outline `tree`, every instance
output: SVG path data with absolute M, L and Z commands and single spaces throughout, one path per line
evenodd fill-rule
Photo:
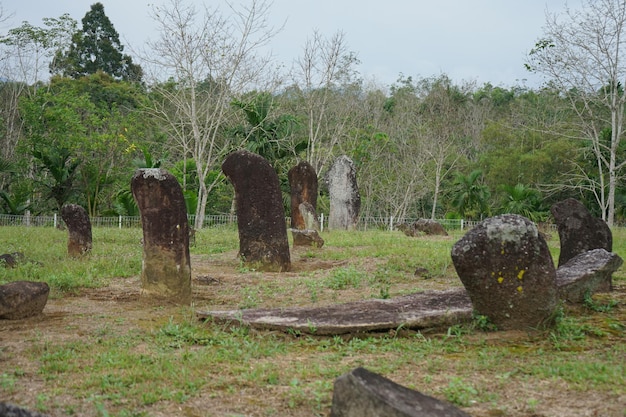
M 480 184 L 479 180 L 482 178 L 482 170 L 475 170 L 466 176 L 460 173 L 456 176 L 454 182 L 456 186 L 455 195 L 453 201 L 453 205 L 461 217 L 468 217 L 472 218 L 481 217 L 489 212 L 488 203 L 490 195 L 489 191 L 485 185 Z
M 60 48 L 57 52 L 53 61 L 50 66 L 51 73 L 70 77 L 75 79 L 101 71 L 115 78 L 130 81 L 141 81 L 142 75 L 142 70 L 140 66 L 133 63 L 131 56 L 122 53 L 124 48 L 119 39 L 119 35 L 112 23 L 106 15 L 102 3 L 94 3 L 82 20 L 82 30 L 73 33 L 71 44 L 67 50 Z
M 580 10 L 573 10 L 566 6 L 564 14 L 546 14 L 545 33 L 529 54 L 527 68 L 544 75 L 569 101 L 570 105 L 578 120 L 578 138 L 589 141 L 596 161 L 597 179 L 596 194 L 603 218 L 611 227 L 614 223 L 616 190 L 620 173 L 626 164 L 624 154 L 619 152 L 624 133 L 624 123 L 626 96 L 623 89 L 626 79 L 626 67 L 623 56 L 626 51 L 626 2 L 619 0 L 584 0 Z M 611 137 L 605 141 L 601 135 L 608 129 Z
M 347 50 L 347 43 L 344 32 L 336 32 L 331 38 L 325 38 L 319 32 L 315 31 L 305 44 L 303 56 L 299 58 L 292 76 L 297 87 L 295 91 L 299 97 L 306 115 L 308 146 L 306 156 L 307 161 L 313 166 L 319 175 L 334 156 L 333 151 L 335 146 L 351 127 L 348 125 L 352 102 L 347 102 L 341 99 L 351 97 L 345 94 L 349 91 L 352 84 L 357 83 L 356 74 L 353 68 L 359 62 L 355 54 Z
M 233 148 L 232 140 L 225 133 L 228 123 L 235 119 L 237 110 L 231 104 L 233 100 L 254 85 L 258 87 L 268 73 L 269 58 L 258 55 L 259 48 L 267 44 L 276 32 L 267 22 L 270 4 L 260 0 L 254 0 L 247 6 L 240 9 L 233 9 L 230 18 L 215 10 L 205 9 L 204 17 L 192 6 L 185 6 L 181 0 L 172 0 L 168 7 L 155 7 L 153 17 L 159 26 L 160 38 L 149 45 L 152 50 L 144 59 L 154 70 L 151 87 L 154 98 L 149 113 L 158 120 L 176 146 L 170 152 L 176 159 L 192 158 L 195 163 L 198 185 L 198 194 L 194 229 L 202 229 L 209 191 L 220 181 L 218 177 L 208 184 L 209 174 L 217 168 L 225 153 Z M 171 77 L 167 82 L 159 79 L 164 73 Z
M 57 18 L 43 18 L 44 27 L 37 27 L 27 22 L 23 22 L 21 26 L 9 30 L 6 35 L 0 37 L 0 156 L 11 159 L 15 157 L 15 150 L 22 136 L 23 120 L 19 113 L 19 102 L 22 97 L 32 96 L 38 89 L 46 86 L 43 82 L 46 75 L 48 65 L 57 49 L 68 43 L 76 27 L 76 22 L 67 13 Z
M 534 222 L 538 222 L 545 221 L 549 215 L 549 211 L 543 205 L 543 200 L 539 191 L 519 183 L 514 186 L 508 185 L 502 186 L 505 196 L 500 208 L 501 213 L 519 214 L 526 217 Z

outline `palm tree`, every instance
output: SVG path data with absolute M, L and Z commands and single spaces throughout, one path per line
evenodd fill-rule
M 514 186 L 508 185 L 501 186 L 505 196 L 500 211 L 503 213 L 509 213 L 522 215 L 535 222 L 545 221 L 549 212 L 543 206 L 541 196 L 538 191 L 519 183 Z
M 461 173 L 457 173 L 453 183 L 456 185 L 455 196 L 453 200 L 453 206 L 463 218 L 474 218 L 489 214 L 488 200 L 491 195 L 486 185 L 478 183 L 482 176 L 482 170 L 475 170 L 466 176 Z

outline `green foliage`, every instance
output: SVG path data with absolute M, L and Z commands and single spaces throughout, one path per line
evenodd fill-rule
M 454 192 L 453 206 L 463 218 L 467 218 L 476 219 L 489 214 L 488 200 L 490 195 L 488 188 L 479 182 L 483 174 L 481 170 L 475 170 L 466 176 L 460 173 L 457 174 L 454 181 L 456 188 Z
M 55 200 L 59 212 L 64 204 L 65 204 L 76 190 L 74 182 L 76 177 L 77 171 L 81 161 L 73 156 L 69 150 L 65 148 L 60 148 L 50 147 L 46 149 L 34 149 L 32 153 L 35 158 L 41 163 L 43 169 L 47 171 L 50 175 L 50 182 L 43 182 L 43 184 L 48 190 L 48 197 Z
M 543 200 L 539 191 L 526 186 L 522 184 L 517 184 L 514 186 L 504 185 L 502 188 L 505 198 L 500 207 L 500 212 L 505 213 L 518 214 L 526 217 L 535 222 L 541 222 L 546 221 L 549 215 L 549 209 L 544 207 Z
M 53 74 L 58 74 L 76 79 L 101 71 L 115 78 L 130 81 L 140 81 L 142 77 L 141 67 L 133 63 L 131 56 L 123 54 L 123 47 L 120 42 L 118 33 L 104 11 L 104 6 L 100 2 L 93 4 L 82 20 L 82 30 L 75 32 L 72 37 L 72 42 L 67 50 L 59 49 L 56 54 L 50 69 Z
M 362 271 L 360 271 L 353 266 L 335 269 L 331 274 L 324 282 L 325 286 L 331 289 L 338 290 L 349 288 L 349 287 L 358 288 L 366 278 L 366 274 Z

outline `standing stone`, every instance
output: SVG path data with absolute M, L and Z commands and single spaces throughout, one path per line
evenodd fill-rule
M 333 229 L 352 230 L 356 228 L 360 207 L 360 194 L 357 186 L 356 171 L 353 161 L 345 155 L 338 157 L 327 173 L 326 178 L 328 185 L 330 199 L 329 228 Z
M 143 256 L 141 278 L 143 292 L 155 298 L 165 299 L 178 304 L 191 304 L 191 269 L 189 249 L 189 228 L 186 207 L 181 187 L 175 177 L 165 169 L 147 168 L 137 170 L 131 181 L 132 193 L 140 211 L 143 231 Z
M 612 252 L 612 233 L 606 222 L 600 219 L 593 217 L 584 205 L 576 199 L 570 198 L 555 204 L 551 208 L 551 212 L 555 219 L 557 225 L 560 241 L 560 253 L 558 263 L 559 268 L 575 256 L 590 250 L 597 249 L 604 249 L 609 252 Z
M 243 261 L 247 264 L 266 271 L 288 271 L 291 265 L 285 216 L 278 176 L 267 160 L 256 154 L 244 150 L 240 150 L 230 154 L 222 164 L 222 170 L 226 176 L 234 184 L 240 245 L 239 254 Z
M 61 212 L 61 216 L 68 228 L 69 235 L 67 248 L 69 256 L 78 257 L 92 250 L 92 230 L 89 217 L 85 209 L 81 206 L 74 204 L 67 204 L 62 207 Z
M 330 417 L 469 417 L 468 414 L 448 403 L 407 388 L 377 374 L 360 367 L 335 379 Z
M 469 295 L 476 313 L 485 316 L 500 329 L 521 329 L 534 328 L 543 324 L 552 324 L 552 318 L 558 303 L 558 297 L 556 283 L 556 271 L 547 245 L 534 223 L 520 215 L 508 214 L 487 219 L 477 225 L 453 246 L 451 255 L 456 270 Z
M 317 204 L 318 186 L 318 181 L 315 169 L 307 161 L 302 161 L 288 171 L 288 177 L 290 185 L 291 201 L 291 227 L 297 229 L 307 229 L 306 224 L 301 212 L 300 207 L 302 203 L 309 203 L 315 213 Z

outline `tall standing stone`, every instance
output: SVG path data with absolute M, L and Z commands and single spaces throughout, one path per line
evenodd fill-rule
M 147 168 L 137 170 L 131 181 L 132 193 L 140 211 L 143 231 L 143 256 L 141 278 L 143 292 L 155 298 L 161 298 L 179 304 L 191 304 L 191 269 L 189 249 L 189 228 L 186 207 L 181 187 L 175 177 L 165 169 Z
M 300 207 L 301 203 L 308 203 L 315 213 L 317 205 L 318 185 L 318 178 L 315 170 L 307 161 L 302 161 L 288 171 L 288 177 L 290 185 L 291 201 L 291 227 L 297 229 L 307 229 L 306 225 L 306 221 L 303 216 Z
M 612 232 L 606 223 L 601 219 L 593 217 L 592 215 L 582 203 L 575 199 L 569 198 L 553 205 L 551 211 L 557 225 L 560 241 L 560 252 L 558 264 L 559 268 L 573 258 L 582 253 L 595 249 L 604 249 L 609 252 L 612 252 Z
M 469 295 L 476 313 L 485 316 L 500 329 L 521 329 L 534 328 L 543 324 L 550 325 L 558 302 L 556 279 L 556 271 L 547 244 L 532 221 L 518 215 L 508 214 L 487 219 L 477 225 L 454 245 L 451 254 L 456 271 Z
M 344 155 L 336 159 L 327 174 L 326 178 L 328 185 L 330 199 L 329 228 L 334 229 L 352 230 L 356 228 L 361 202 L 356 177 L 356 169 L 352 160 L 348 156 Z
M 266 271 L 287 271 L 291 266 L 286 222 L 278 176 L 267 160 L 256 154 L 243 150 L 231 153 L 222 164 L 222 170 L 226 176 L 234 184 L 240 246 L 239 255 L 245 263 Z
M 67 226 L 69 235 L 68 240 L 68 255 L 74 257 L 79 257 L 92 250 L 92 229 L 89 217 L 85 209 L 81 206 L 74 204 L 65 204 L 61 210 L 61 216 Z

